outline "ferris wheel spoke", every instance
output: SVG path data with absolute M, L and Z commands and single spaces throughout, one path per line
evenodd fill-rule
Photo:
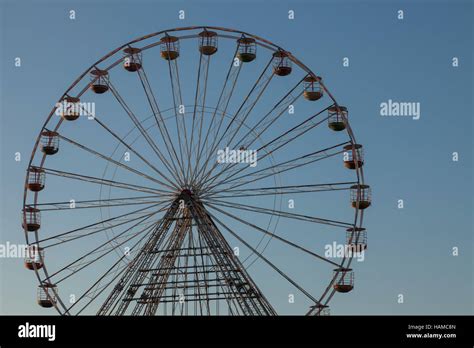
M 105 273 L 103 278 L 98 280 L 96 284 L 86 292 L 83 295 L 81 299 L 89 299 L 81 308 L 76 311 L 74 315 L 79 316 L 83 312 L 107 289 L 116 281 L 118 277 L 124 273 L 127 269 L 127 265 L 122 265 L 120 268 L 120 262 L 117 262 L 114 266 L 116 267 L 111 267 L 109 271 Z M 68 313 L 72 311 L 72 306 L 66 309 Z M 108 277 L 110 280 L 106 280 Z
M 260 78 L 258 84 L 256 84 L 248 96 L 255 94 L 254 99 L 246 107 L 242 107 L 250 98 L 244 101 L 244 103 L 233 118 L 226 129 L 222 138 L 225 142 L 225 143 L 230 145 L 238 133 L 241 128 L 245 123 L 254 108 L 261 99 L 271 81 L 274 76 L 274 72 L 268 73 L 267 70 L 271 63 L 271 60 L 267 65 Z M 237 116 L 242 115 L 242 118 Z
M 295 91 L 301 84 L 304 78 L 296 84 L 274 105 L 272 109 L 259 120 L 254 126 L 250 127 L 249 131 L 241 138 L 235 143 L 234 147 L 242 145 L 246 148 L 248 148 L 258 139 L 262 136 L 264 132 L 270 128 L 288 109 L 289 105 L 294 105 L 304 92 L 301 91 L 294 95 Z M 252 140 L 245 140 L 252 134 L 256 134 Z
M 49 275 L 45 280 L 52 280 L 52 278 L 64 271 L 69 270 L 71 273 L 54 282 L 56 285 L 76 274 L 81 270 L 101 259 L 105 256 L 123 245 L 142 233 L 151 226 L 148 226 L 157 222 L 148 222 L 148 225 L 138 231 L 131 231 L 158 213 L 158 212 L 153 212 L 147 215 L 136 223 L 115 236 L 101 244 L 97 247 L 89 251 L 60 269 Z M 88 257 L 97 254 L 101 252 L 104 252 L 97 257 L 91 260 L 87 260 Z M 128 237 L 129 238 L 119 243 L 119 239 Z M 77 264 L 78 269 L 72 269 L 72 267 Z
M 319 301 L 315 298 L 307 291 L 295 281 L 264 256 L 259 251 L 254 248 L 247 242 L 231 229 L 215 216 L 210 213 L 209 214 L 213 219 L 233 236 L 259 257 L 262 260 L 275 271 L 279 274 L 297 289 L 309 299 L 315 303 L 319 303 Z M 332 263 L 329 259 L 328 261 Z M 215 210 L 215 208 L 211 208 Z
M 228 71 L 215 108 L 204 139 L 203 145 L 198 150 L 198 160 L 196 165 L 197 171 L 196 177 L 199 177 L 200 173 L 205 169 L 210 158 L 204 152 L 210 153 L 209 150 L 209 136 L 211 136 L 211 129 L 213 134 L 212 137 L 213 141 L 210 145 L 210 149 L 214 147 L 214 143 L 219 133 L 226 115 L 228 106 L 234 91 L 243 65 L 239 63 L 238 67 L 234 67 L 234 58 L 236 57 L 240 43 L 239 43 L 232 57 Z M 218 112 L 221 114 L 216 131 L 216 127 L 214 125 L 214 121 Z M 205 159 L 201 167 L 200 163 L 203 155 Z
M 204 114 L 206 102 L 209 69 L 211 56 L 202 54 L 201 51 L 200 56 L 194 103 L 192 127 L 191 128 L 191 156 L 188 162 L 188 170 L 191 184 L 194 184 L 195 176 L 194 170 L 195 171 L 199 161 L 199 150 L 201 147 L 202 135 L 202 131 L 204 120 Z M 198 134 L 197 144 L 194 143 L 194 129 L 196 114 L 198 114 Z M 191 158 L 194 151 L 194 159 L 192 162 Z M 201 108 L 200 116 L 199 114 L 198 106 Z
M 247 185 L 266 178 L 285 172 L 306 166 L 307 165 L 327 159 L 343 153 L 345 149 L 339 150 L 339 148 L 351 143 L 348 141 L 316 151 L 282 162 L 278 163 L 248 174 L 243 174 L 233 179 L 230 179 L 245 170 L 245 168 L 238 169 L 217 183 L 208 188 L 208 192 L 212 192 L 215 187 L 233 183 L 230 189 Z
M 133 222 L 148 214 L 140 214 L 138 217 L 124 221 L 119 222 L 113 225 L 108 226 L 100 229 L 96 229 L 89 233 L 75 235 L 73 234 L 66 237 L 56 237 L 61 241 L 54 243 L 50 244 L 43 247 L 43 249 L 51 248 L 56 246 L 65 244 L 79 239 L 88 237 L 104 231 L 113 230 L 114 228 L 122 226 Z M 87 231 L 92 228 L 86 228 L 81 231 Z M 142 226 L 142 223 L 138 224 Z
M 118 277 L 124 273 L 127 269 L 127 265 L 123 265 L 122 267 L 115 267 L 111 268 L 109 272 L 104 274 L 104 278 L 99 280 L 98 280 L 97 284 L 86 293 L 85 292 L 83 298 L 87 298 L 90 300 L 80 308 L 74 315 L 78 316 L 84 311 L 107 289 L 116 281 Z M 108 277 L 111 279 L 103 285 L 100 284 Z M 69 312 L 72 308 L 70 307 L 66 310 Z M 112 272 L 116 273 L 114 276 Z M 121 263 L 117 263 L 118 266 Z
M 215 144 L 211 149 L 207 156 L 206 163 L 208 163 L 213 154 L 224 139 L 230 130 L 230 139 L 229 144 L 234 138 L 249 115 L 262 96 L 270 82 L 274 76 L 273 72 L 269 74 L 268 71 L 272 63 L 272 59 L 270 59 L 239 107 L 237 111 L 233 116 L 221 135 L 216 138 Z M 217 167 L 218 163 L 216 161 L 209 171 L 203 173 L 201 181 L 205 181 L 211 174 L 213 170 Z
M 352 223 L 320 218 L 319 217 L 304 215 L 273 209 L 263 208 L 263 207 L 226 201 L 225 200 L 213 199 L 209 198 L 202 201 L 209 203 L 214 203 L 220 206 L 263 214 L 281 217 L 314 223 L 329 225 L 342 228 L 349 228 L 355 225 Z
M 269 142 L 257 149 L 257 153 L 266 148 L 266 154 L 259 159 L 260 160 L 264 159 L 264 158 L 282 148 L 321 124 L 328 119 L 329 116 L 323 119 L 313 123 L 313 120 L 331 107 L 331 106 L 326 107 L 326 108 L 311 116 L 296 126 L 287 131 L 280 135 L 274 138 Z M 207 188 L 224 172 L 221 172 L 208 179 L 205 188 Z M 292 135 L 295 131 L 300 131 L 296 135 Z M 271 145 L 275 146 L 269 149 L 267 148 Z M 244 167 L 242 170 L 246 169 Z
M 226 137 L 230 129 L 229 135 L 235 136 L 235 133 L 241 128 L 242 124 L 248 116 L 262 96 L 271 80 L 274 76 L 273 72 L 269 73 L 268 71 L 273 59 L 270 59 L 267 63 L 244 99 L 221 135 L 217 139 L 216 143 L 211 152 L 213 152 L 216 148 Z
M 166 168 L 176 181 L 176 182 L 180 182 L 179 178 L 176 173 L 173 172 L 173 168 L 171 168 L 167 160 L 158 147 L 152 138 L 133 112 L 128 106 L 122 97 L 110 81 L 109 83 L 109 87 L 111 91 L 115 98 L 124 110 L 127 115 L 135 126 L 140 132 L 153 151 L 161 161 Z
M 37 203 L 35 206 L 43 212 L 48 211 L 56 211 L 76 209 L 101 208 L 106 207 L 124 206 L 133 205 L 149 204 L 158 203 L 157 199 L 161 196 L 157 195 L 153 195 L 151 196 L 140 196 L 120 198 L 105 199 L 89 200 L 82 200 L 71 202 L 72 201 L 53 202 L 49 202 Z M 72 203 L 74 203 L 74 208 L 70 208 Z M 155 199 L 150 201 L 149 199 Z
M 172 192 L 155 189 L 155 188 L 138 185 L 130 184 L 113 180 L 105 179 L 97 177 L 90 176 L 69 172 L 62 171 L 43 167 L 44 172 L 47 174 L 65 178 L 75 180 L 97 184 L 106 186 L 110 186 L 128 190 L 136 191 L 140 192 L 149 193 L 160 194 L 164 196 L 172 196 Z
M 149 229 L 154 222 L 150 223 L 144 228 L 138 231 L 134 231 L 123 236 L 123 238 L 128 238 L 120 242 L 116 243 L 115 246 L 110 247 L 107 249 L 102 250 L 102 254 L 96 257 L 81 264 L 77 265 L 78 268 L 74 269 L 72 272 L 56 281 L 55 280 L 55 284 L 57 285 L 66 280 L 72 277 L 77 275 L 81 270 L 85 269 L 91 265 L 95 263 L 112 252 L 115 251 L 127 243 L 138 237 L 142 234 Z M 64 268 L 57 272 L 56 271 L 56 275 L 61 271 L 66 269 Z M 83 256 L 85 257 L 89 256 L 94 254 L 93 253 Z M 73 262 L 76 263 L 81 260 L 78 259 Z M 101 250 L 93 252 L 98 254 Z M 73 264 L 67 268 L 70 269 Z M 106 242 L 110 244 L 110 241 Z M 52 278 L 53 276 L 48 277 Z
M 204 146 L 204 142 L 202 136 L 203 127 L 204 123 L 205 111 L 206 100 L 207 94 L 208 81 L 209 71 L 209 67 L 211 58 L 210 56 L 207 58 L 208 62 L 206 65 L 206 71 L 204 91 L 203 92 L 202 97 L 199 102 L 202 107 L 201 108 L 200 124 L 199 129 L 199 134 L 196 154 L 196 158 L 194 167 L 193 178 L 192 178 L 194 183 L 195 179 L 195 172 L 198 168 L 200 160 L 199 155 L 200 155 L 199 151 L 201 148 L 201 142 L 203 143 L 202 145 Z
M 183 155 L 184 150 L 189 155 L 188 143 L 188 139 L 185 114 L 180 113 L 180 109 L 184 106 L 181 89 L 177 59 L 172 60 L 168 59 L 168 66 L 170 81 L 171 89 L 173 100 L 174 109 L 177 132 L 178 144 L 179 152 L 181 160 L 180 163 L 180 167 L 182 171 L 183 182 L 186 183 L 187 178 L 186 177 L 184 154 Z M 167 43 L 168 52 L 171 48 L 170 43 Z M 182 139 L 184 139 L 184 144 L 182 144 Z
M 195 121 L 198 105 L 204 106 L 206 104 L 198 104 L 199 97 L 200 93 L 200 87 L 202 76 L 201 70 L 204 70 L 202 66 L 204 61 L 205 62 L 210 60 L 203 59 L 203 55 L 200 51 L 198 67 L 197 78 L 195 85 L 195 91 L 193 112 L 190 138 L 190 142 L 187 146 L 189 150 L 188 152 L 187 165 L 186 173 L 188 178 L 190 178 L 190 184 L 192 185 L 191 165 L 192 161 L 192 157 L 194 145 L 194 137 Z
M 313 121 L 324 112 L 328 110 L 332 105 L 330 105 L 303 121 L 299 124 L 289 130 L 274 138 L 269 142 L 260 147 L 257 151 L 260 151 L 264 149 L 268 151 L 264 156 L 265 157 L 277 151 L 277 150 L 290 143 L 307 133 L 309 131 L 319 126 L 324 122 L 328 120 L 329 116 L 326 117 L 318 121 L 314 122 Z M 271 145 L 275 145 L 275 148 L 266 149 Z M 292 134 L 296 132 L 300 132 L 295 135 Z
M 60 139 L 64 140 L 73 145 L 92 154 L 128 171 L 138 175 L 156 183 L 160 184 L 167 187 L 172 190 L 176 188 L 169 185 L 146 174 L 125 164 L 115 160 L 108 156 L 102 154 L 88 147 L 73 140 L 62 135 L 58 135 Z
M 152 169 L 165 179 L 169 181 L 172 186 L 176 184 L 167 179 L 167 177 L 158 170 L 152 165 L 135 150 L 120 137 L 107 126 L 106 126 L 104 122 L 100 121 L 97 115 L 90 113 L 90 111 L 81 106 L 79 106 L 81 112 L 89 117 L 94 121 L 95 121 L 104 129 L 128 149 L 130 150 L 146 163 Z M 126 112 L 129 111 L 128 106 L 125 108 L 116 97 L 116 98 L 121 106 Z M 113 87 L 109 81 L 109 86 L 119 95 L 117 90 L 113 89 Z M 120 95 L 120 100 L 124 101 L 123 99 Z M 58 135 L 59 138 L 63 135 Z M 135 125 L 136 129 L 138 127 Z M 58 127 L 56 125 L 56 130 Z M 62 120 L 59 121 L 62 122 Z
M 273 165 L 267 168 L 263 172 L 248 174 L 246 177 L 244 176 L 230 180 L 225 179 L 215 185 L 207 191 L 213 192 L 215 187 L 226 185 L 233 183 L 230 187 L 226 187 L 221 189 L 223 191 L 234 188 L 248 185 L 267 178 L 272 177 L 281 173 L 296 169 L 317 162 L 321 161 L 325 159 L 330 158 L 342 153 L 342 150 L 334 153 L 324 155 L 317 158 L 308 159 L 304 161 L 297 163 L 282 165 L 284 166 Z
M 233 190 L 223 191 L 228 193 L 228 195 L 210 195 L 205 197 L 222 198 L 235 198 L 250 197 L 267 196 L 284 195 L 304 193 L 324 192 L 333 191 L 349 191 L 351 187 L 333 187 L 342 184 L 340 183 L 331 183 L 327 184 L 303 185 L 296 185 L 292 187 L 285 187 L 251 188 L 244 190 Z M 352 183 L 357 185 L 357 180 Z M 231 192 L 237 192 L 234 194 Z
M 304 78 L 303 78 L 280 99 L 267 114 L 264 115 L 254 126 L 248 127 L 249 129 L 247 133 L 231 146 L 232 149 L 240 148 L 247 149 L 251 147 L 255 141 L 261 137 L 272 125 L 276 123 L 279 118 L 287 111 L 290 105 L 294 105 L 304 92 L 300 91 L 295 97 L 293 94 L 300 85 Z M 236 166 L 236 163 L 229 163 L 231 164 L 224 165 L 222 171 L 226 171 Z M 250 139 L 246 139 L 252 134 L 255 136 Z
M 330 264 L 334 266 L 340 267 L 341 265 L 326 258 L 301 246 L 273 233 L 269 232 L 266 230 L 252 223 L 242 219 L 221 209 L 217 208 L 215 205 L 207 203 L 211 208 L 229 217 L 258 231 L 266 235 L 276 239 L 294 248 L 323 261 Z M 348 226 L 353 226 L 352 224 Z
M 70 312 L 72 308 L 84 298 L 105 278 L 119 265 L 123 263 L 123 260 L 128 256 L 124 253 L 117 261 L 113 263 L 111 267 L 96 280 L 79 298 L 76 302 L 71 305 L 67 310 L 67 312 Z M 97 297 L 119 278 L 128 268 L 128 263 L 122 267 L 122 268 L 106 285 L 91 298 L 89 302 L 84 305 L 76 314 L 78 315 L 84 311 L 91 303 L 97 299 Z M 130 249 L 131 251 L 136 249 L 145 239 L 150 233 L 145 233 Z M 151 232 L 156 224 L 149 229 L 149 232 Z
M 93 119 L 103 128 L 123 145 L 143 161 L 149 167 L 152 169 L 163 178 L 171 185 L 175 188 L 178 189 L 177 183 L 171 181 L 169 178 L 153 165 L 139 153 L 122 139 L 114 132 L 96 117 Z
M 166 123 L 163 118 L 156 98 L 154 94 L 148 79 L 145 68 L 143 66 L 138 71 L 138 75 L 141 83 L 146 95 L 149 104 L 156 122 L 159 131 L 163 140 L 173 167 L 175 174 L 179 177 L 179 171 L 175 163 L 175 159 L 180 167 L 182 174 L 183 170 L 184 170 L 176 152 L 175 147 L 171 139 Z
M 165 202 L 155 204 L 129 212 L 122 214 L 116 216 L 111 218 L 105 219 L 70 230 L 59 234 L 42 239 L 37 241 L 38 244 L 43 243 L 50 240 L 56 239 L 61 241 L 57 243 L 50 245 L 45 246 L 44 248 L 48 248 L 62 243 L 69 242 L 76 239 L 86 237 L 90 235 L 105 231 L 115 227 L 123 225 L 137 220 L 143 216 L 134 217 L 130 217 L 131 216 L 138 213 L 143 212 L 148 209 L 154 208 L 167 202 Z M 73 233 L 91 229 L 105 224 L 115 220 L 120 222 L 119 218 L 120 219 L 126 217 L 130 218 L 115 225 L 107 226 L 83 235 L 75 236 L 70 239 L 66 240 L 62 240 L 60 239 L 65 237 Z M 148 213 L 144 213 L 145 215 Z
M 217 194 L 210 196 L 217 198 L 235 198 L 246 197 L 269 196 L 279 195 L 311 193 L 318 192 L 337 191 L 350 190 L 350 186 L 346 187 L 336 187 L 339 185 L 346 185 L 349 183 L 342 183 L 315 184 L 301 185 L 285 186 L 277 187 L 255 188 L 244 189 L 240 190 L 226 190 L 227 195 L 221 195 Z M 357 182 L 351 182 L 352 185 L 357 184 Z M 203 196 L 204 199 L 209 196 Z

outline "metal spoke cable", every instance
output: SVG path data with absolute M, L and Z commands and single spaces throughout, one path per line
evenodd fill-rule
M 178 190 L 178 185 L 170 180 L 169 179 L 169 178 L 152 164 L 133 148 L 122 139 L 114 132 L 101 121 L 96 117 L 93 119 L 104 129 L 116 139 L 129 150 L 133 153 L 157 173 L 174 187 Z
M 212 187 L 216 187 L 231 183 L 235 184 L 229 187 L 230 189 L 246 185 L 275 175 L 302 167 L 321 160 L 335 156 L 344 152 L 344 150 L 341 150 L 328 154 L 328 151 L 336 149 L 350 143 L 351 142 L 345 142 L 320 150 L 316 151 L 285 161 L 278 163 L 248 174 L 243 174 L 231 180 L 238 172 L 233 174 L 218 182 Z M 214 188 L 209 188 L 207 192 L 212 192 Z M 239 180 L 244 180 L 241 182 L 234 183 Z M 254 180 L 253 177 L 257 177 Z
M 109 162 L 114 164 L 119 167 L 126 169 L 128 171 L 154 182 L 167 187 L 173 191 L 175 187 L 165 183 L 146 174 L 125 164 L 115 160 L 108 156 L 102 154 L 92 149 L 73 140 L 62 135 L 58 135 L 60 139 L 64 140 L 71 144 L 92 154 Z
M 320 192 L 333 191 L 350 190 L 350 186 L 346 187 L 335 187 L 333 186 L 346 185 L 353 185 L 358 183 L 356 182 L 345 182 L 341 183 L 317 184 L 298 185 L 274 187 L 258 188 L 252 188 L 237 190 L 227 190 L 222 192 L 228 193 L 228 195 L 221 195 L 217 193 L 211 196 L 215 198 L 226 198 L 247 197 L 251 197 L 271 195 L 280 195 L 304 193 Z M 208 195 L 203 195 L 202 198 L 208 197 Z
M 109 82 L 109 87 L 112 93 L 115 97 L 135 126 L 140 132 L 153 151 L 161 161 L 175 180 L 179 183 L 180 181 L 179 179 L 173 171 L 173 169 L 169 167 L 167 160 L 151 137 L 133 112 L 128 106 L 119 93 L 115 88 L 112 83 Z
M 142 68 L 138 70 L 138 75 L 142 86 L 145 92 L 149 105 L 152 110 L 155 121 L 158 129 L 164 142 L 167 151 L 176 177 L 180 177 L 179 172 L 174 162 L 174 158 L 181 169 L 181 174 L 183 170 L 183 164 L 180 162 L 165 122 L 160 111 L 157 100 L 149 82 L 145 69 L 142 64 Z
M 327 117 L 320 121 L 315 123 L 309 123 L 312 121 L 318 116 L 328 109 L 330 106 L 313 115 L 294 127 L 280 135 L 274 138 L 270 141 L 264 145 L 257 149 L 257 153 L 265 149 L 269 146 L 273 144 L 277 144 L 277 146 L 271 150 L 267 150 L 266 154 L 259 159 L 260 161 L 266 157 L 270 155 L 279 149 L 292 142 L 312 129 L 316 127 L 326 120 L 327 120 Z M 217 174 L 208 179 L 203 189 L 208 189 L 213 187 L 212 184 L 217 178 Z M 299 133 L 287 140 L 285 140 L 285 137 L 298 130 L 302 129 Z M 237 172 L 240 173 L 248 167 L 244 167 Z
M 199 178 L 201 174 L 207 167 L 209 161 L 212 154 L 212 150 L 214 147 L 223 123 L 229 104 L 234 92 L 243 65 L 239 63 L 238 67 L 234 67 L 234 59 L 238 51 L 240 44 L 238 44 L 234 53 L 220 94 L 209 125 L 202 148 L 201 148 L 198 156 L 200 160 L 206 147 L 208 155 L 204 155 L 204 161 L 201 166 L 198 160 L 197 167 L 198 169 L 195 177 Z M 215 117 L 218 111 L 221 115 L 219 119 L 218 126 L 213 128 Z M 209 145 L 208 143 L 209 137 L 212 129 L 213 130 L 212 141 Z
M 265 79 L 267 70 L 271 64 L 272 59 L 270 59 L 259 76 L 234 115 L 231 119 L 224 131 L 217 139 L 219 139 L 213 143 L 215 144 L 211 149 L 206 160 L 207 163 L 210 159 L 210 158 L 217 148 L 231 127 L 235 124 L 234 121 L 237 121 L 238 125 L 237 128 L 237 132 L 240 128 L 242 123 L 238 119 L 242 110 L 244 110 L 244 116 L 243 120 L 245 120 L 248 115 L 253 108 L 256 104 L 265 90 L 272 78 L 274 74 L 273 73 Z M 211 174 L 218 164 L 217 161 L 211 168 L 211 169 L 201 175 L 200 180 L 201 182 L 206 180 Z M 247 114 L 246 111 L 247 111 L 245 107 L 255 91 L 257 91 L 257 95 L 254 101 L 250 101 L 250 110 Z M 263 87 L 259 88 L 262 83 Z
M 160 194 L 164 196 L 172 196 L 173 192 L 160 190 L 150 187 L 144 186 L 131 184 L 123 182 L 96 177 L 80 174 L 69 172 L 62 171 L 50 168 L 43 167 L 44 173 L 48 174 L 71 179 L 102 185 L 115 187 L 130 190 L 148 193 Z
M 85 254 L 62 268 L 49 276 L 48 279 L 49 279 L 63 271 L 71 268 L 75 264 L 91 255 L 93 255 L 101 251 L 105 252 L 94 259 L 89 261 L 84 264 L 80 265 L 80 268 L 76 269 L 70 274 L 60 279 L 55 282 L 56 285 L 67 279 L 72 276 L 77 274 L 81 270 L 93 264 L 104 257 L 131 240 L 135 238 L 148 229 L 150 224 L 153 224 L 157 222 L 151 222 L 141 230 L 137 231 L 133 231 L 131 230 L 142 224 L 142 223 L 158 213 L 159 211 L 148 214 L 145 218 L 143 218 L 137 223 L 118 234 L 116 236 L 95 248 Z M 114 245 L 113 241 L 117 241 L 120 238 L 125 238 L 130 237 L 123 241 Z M 104 246 L 109 245 L 112 244 L 109 249 L 101 250 Z M 128 234 L 124 234 L 130 231 L 132 232 Z
M 287 212 L 279 210 L 274 209 L 270 209 L 257 206 L 235 203 L 231 203 L 226 201 L 214 199 L 203 200 L 209 204 L 214 203 L 224 207 L 228 207 L 230 208 L 258 213 L 287 218 L 300 220 L 301 221 L 330 225 L 343 228 L 353 227 L 353 223 L 344 222 L 335 220 L 319 218 L 319 217 L 305 215 Z
M 243 244 L 258 256 L 262 260 L 267 264 L 285 279 L 290 283 L 303 294 L 312 301 L 316 303 L 320 302 L 315 298 L 307 291 L 303 288 L 285 273 L 282 271 L 270 261 L 237 234 L 228 227 L 221 221 L 216 217 L 210 213 L 208 214 L 226 230 Z
M 69 313 L 74 306 L 78 303 L 85 297 L 86 297 L 89 291 L 90 291 L 99 284 L 101 280 L 105 278 L 115 267 L 123 262 L 123 259 L 127 257 L 125 253 L 114 263 L 113 263 L 111 267 L 104 273 L 80 296 L 78 300 L 71 305 L 68 309 L 66 313 Z M 76 313 L 78 315 L 88 307 L 102 292 L 106 289 L 126 270 L 127 270 L 129 265 L 125 265 L 120 273 L 119 273 L 98 293 L 86 304 Z M 131 248 L 130 250 L 134 250 L 149 234 L 144 234 Z
M 156 207 L 164 203 L 158 203 L 153 205 L 130 212 L 124 213 L 111 218 L 106 219 L 90 224 L 71 230 L 52 236 L 42 239 L 37 241 L 38 244 L 50 240 L 65 236 L 75 232 L 77 232 L 110 222 L 128 216 Z M 124 224 L 139 218 L 132 218 L 124 222 L 119 224 Z M 95 233 L 105 230 L 110 229 L 110 227 L 96 231 L 92 232 Z
M 242 147 L 246 149 L 250 148 L 256 140 L 260 138 L 263 134 L 266 131 L 284 114 L 287 109 L 289 105 L 293 105 L 299 98 L 303 94 L 302 90 L 296 97 L 291 94 L 301 85 L 302 79 L 274 105 L 272 109 L 259 120 L 254 126 L 250 127 L 248 132 L 236 142 L 231 148 L 238 148 Z M 237 163 L 230 163 L 221 170 L 226 171 L 237 165 Z M 246 141 L 247 137 L 252 134 L 256 134 L 253 139 Z M 274 113 L 276 113 L 271 119 L 270 116 Z M 261 130 L 259 129 L 264 128 Z

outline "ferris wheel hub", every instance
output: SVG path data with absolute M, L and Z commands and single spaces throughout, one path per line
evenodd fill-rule
M 181 191 L 178 195 L 178 200 L 183 200 L 187 202 L 191 200 L 195 195 L 193 190 L 190 188 L 185 188 L 181 190 Z
M 192 193 L 191 189 L 184 189 L 181 191 L 181 195 L 192 196 L 193 193 Z

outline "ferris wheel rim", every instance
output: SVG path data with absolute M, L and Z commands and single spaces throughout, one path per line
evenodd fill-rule
M 202 29 L 209 29 L 248 36 L 253 38 L 263 47 L 276 51 L 283 50 L 280 46 L 258 36 L 241 31 L 227 28 L 210 26 L 193 26 L 191 27 L 184 27 L 164 30 L 140 37 L 129 42 L 111 51 L 93 64 L 70 85 L 58 101 L 62 101 L 75 86 L 78 85 L 89 72 L 100 64 L 131 45 L 170 32 L 179 32 Z M 28 192 L 26 185 L 28 177 L 35 155 L 37 152 L 42 132 L 49 129 L 47 127 L 56 110 L 55 106 L 44 123 L 38 135 L 28 164 L 23 199 L 23 209 L 32 205 L 26 203 Z M 285 51 L 291 60 L 310 75 L 316 77 L 314 73 L 289 52 Z M 362 227 L 364 211 L 356 207 L 355 212 L 354 226 Z M 346 131 L 349 136 L 351 145 L 356 147 L 357 143 L 348 120 L 346 119 L 347 128 Z M 362 167 L 356 167 L 356 171 L 358 185 L 364 185 L 364 177 Z M 321 81 L 321 85 L 326 93 L 334 102 L 335 108 L 339 107 L 336 101 L 324 84 Z M 337 277 L 337 272 L 321 297 L 322 300 L 329 291 Z M 346 261 L 345 269 L 349 268 L 353 258 L 346 258 L 344 255 L 344 259 L 341 263 L 342 266 Z M 327 304 L 335 293 L 333 288 L 324 304 Z M 62 120 L 60 120 L 53 131 L 57 131 L 61 127 Z M 38 192 L 34 192 L 34 207 L 37 203 Z M 29 240 L 29 234 L 25 230 L 25 234 L 28 245 L 32 244 Z M 40 276 L 35 268 L 35 272 L 40 284 L 43 284 Z M 39 168 L 42 168 L 47 155 L 44 155 Z M 47 278 L 49 277 L 45 266 L 43 271 Z M 115 63 L 106 69 L 107 71 L 118 64 Z M 60 297 L 56 296 L 65 310 L 66 308 L 62 303 Z M 156 46 L 156 44 L 147 46 L 144 50 Z M 38 235 L 36 230 L 35 235 L 36 242 L 38 240 Z M 193 35 L 185 38 L 193 38 L 199 36 Z M 64 314 L 55 306 L 56 308 L 60 314 Z M 235 38 L 233 35 L 227 38 Z

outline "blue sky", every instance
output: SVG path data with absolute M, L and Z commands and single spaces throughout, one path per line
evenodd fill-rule
M 24 243 L 23 232 L 19 224 L 26 162 L 38 133 L 51 108 L 70 83 L 94 62 L 108 52 L 133 39 L 157 31 L 181 26 L 204 25 L 234 28 L 266 38 L 290 51 L 323 79 L 339 103 L 349 108 L 351 126 L 366 152 L 365 178 L 373 189 L 374 203 L 364 216 L 369 238 L 369 248 L 364 262 L 355 262 L 356 286 L 352 293 L 332 299 L 331 306 L 334 314 L 473 314 L 473 286 L 472 153 L 473 78 L 472 57 L 472 1 L 279 1 L 101 1 L 61 2 L 5 1 L 1 3 L 1 127 L 0 242 Z M 0 314 L 45 314 L 34 302 L 37 284 L 34 275 L 24 270 L 21 259 L 0 259 Z M 388 101 L 420 102 L 421 118 L 416 121 L 406 118 L 380 116 L 380 103 Z M 273 241 L 267 252 L 301 277 L 308 286 L 320 280 Z M 340 209 L 349 214 L 348 197 L 338 196 L 325 207 L 320 201 L 297 200 L 298 213 L 309 213 L 320 208 L 323 215 L 331 209 Z M 52 195 L 66 200 L 79 189 L 60 185 Z M 115 144 L 108 143 L 93 129 L 89 141 L 112 151 Z M 282 301 L 290 290 L 282 285 L 269 295 L 275 302 Z M 264 285 L 279 284 L 261 268 L 254 269 Z M 294 307 L 282 304 L 283 312 L 304 312 L 306 306 L 297 302 Z M 133 87 L 124 76 L 124 92 L 138 103 Z M 46 218 L 59 232 L 69 220 Z M 310 173 L 301 172 L 287 179 L 298 182 L 310 179 Z M 335 165 L 313 174 L 322 177 L 331 175 Z M 24 157 L 21 162 L 14 162 L 14 154 L 17 150 Z M 84 162 L 63 158 L 69 164 L 83 166 Z M 186 20 L 179 20 L 177 12 L 182 9 L 186 11 Z M 295 10 L 295 20 L 287 20 L 288 10 Z M 22 67 L 14 67 L 14 57 L 21 57 Z M 73 22 L 67 17 L 70 9 L 77 11 Z M 342 67 L 343 57 L 349 57 L 350 67 Z M 459 57 L 459 67 L 452 67 L 452 57 Z M 397 304 L 397 294 L 404 294 L 404 304 Z M 459 153 L 459 162 L 453 162 L 451 158 L 454 151 Z M 398 199 L 404 199 L 404 209 L 397 209 Z M 396 12 L 404 10 L 404 20 L 398 20 Z M 109 105 L 111 114 L 118 114 L 118 107 Z M 459 247 L 459 256 L 452 256 L 452 247 Z M 307 235 L 300 242 L 312 243 L 311 235 Z M 58 258 L 65 257 L 69 250 L 57 253 Z M 192 71 L 194 65 L 185 66 L 182 71 Z M 98 110 L 107 110 L 107 105 L 98 105 Z M 326 133 L 319 140 L 330 141 Z M 116 121 L 116 127 L 126 126 L 120 121 Z M 292 227 L 282 222 L 280 229 Z

